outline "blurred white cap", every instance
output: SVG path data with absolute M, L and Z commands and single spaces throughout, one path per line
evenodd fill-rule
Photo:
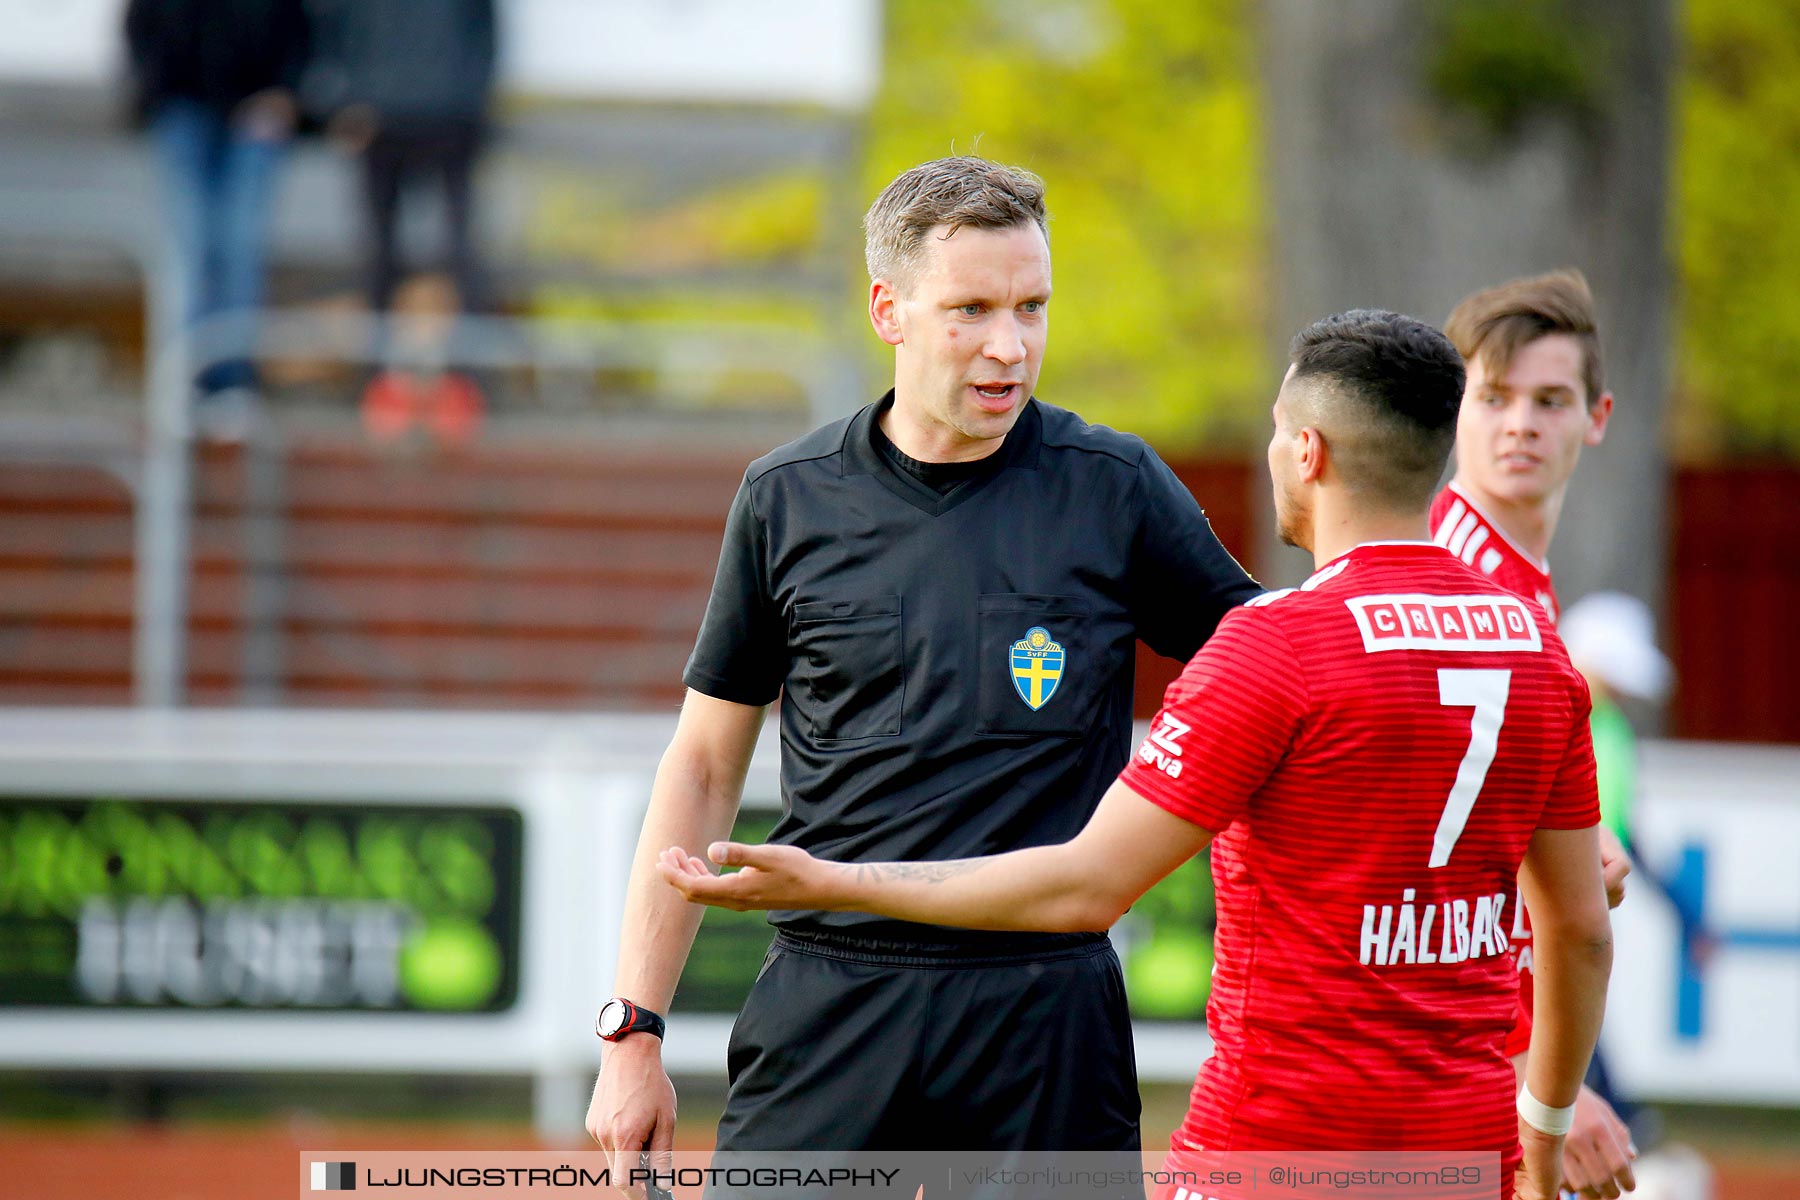
M 1631 1194 L 1634 1200 L 1713 1200 L 1716 1194 L 1714 1174 L 1707 1162 L 1690 1145 L 1666 1144 L 1648 1153 L 1633 1165 L 1638 1187 Z
M 1556 626 L 1576 667 L 1597 676 L 1614 690 L 1639 699 L 1660 700 L 1668 690 L 1672 672 L 1670 661 L 1656 648 L 1653 617 L 1646 603 L 1633 596 L 1610 591 L 1589 594 L 1565 610 Z

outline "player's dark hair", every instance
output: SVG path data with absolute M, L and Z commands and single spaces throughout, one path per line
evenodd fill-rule
M 1428 506 L 1452 449 L 1465 378 L 1463 360 L 1444 333 L 1423 322 L 1394 312 L 1359 309 L 1328 316 L 1297 333 L 1290 347 L 1294 382 L 1305 384 L 1334 455 L 1338 474 L 1349 488 L 1391 508 L 1407 510 Z

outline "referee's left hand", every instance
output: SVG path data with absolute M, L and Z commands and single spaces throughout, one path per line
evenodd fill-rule
M 708 853 L 714 863 L 741 868 L 733 873 L 715 874 L 706 861 L 675 845 L 664 850 L 657 863 L 661 876 L 693 902 L 734 910 L 775 909 L 829 910 L 834 907 L 832 876 L 836 864 L 824 863 L 798 847 L 721 842 L 710 845 Z

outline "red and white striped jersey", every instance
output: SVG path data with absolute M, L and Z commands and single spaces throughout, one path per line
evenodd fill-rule
M 1536 828 L 1582 828 L 1598 822 L 1586 687 L 1539 606 L 1511 594 L 1434 544 L 1368 543 L 1327 565 L 1298 589 L 1269 594 L 1232 613 L 1169 689 L 1161 713 L 1121 780 L 1148 800 L 1215 833 L 1212 854 L 1218 917 L 1214 986 L 1206 1015 L 1216 1051 L 1200 1070 L 1176 1145 L 1207 1149 L 1494 1149 L 1511 1165 L 1517 1154 L 1513 1072 L 1501 1049 L 1519 1002 L 1510 945 L 1518 868 Z
M 1534 600 L 1545 609 L 1552 622 L 1558 619 L 1560 608 L 1552 582 L 1549 564 L 1526 552 L 1478 507 L 1465 491 L 1452 482 L 1435 499 L 1429 512 L 1433 540 L 1513 594 Z
M 1481 510 L 1467 492 L 1452 482 L 1435 499 L 1429 516 L 1434 541 L 1478 569 L 1512 593 L 1538 601 L 1554 623 L 1561 609 L 1551 579 L 1549 564 L 1527 553 Z M 1518 1019 L 1506 1042 L 1506 1052 L 1509 1058 L 1525 1053 L 1529 1045 L 1534 998 L 1534 980 L 1531 925 L 1528 911 L 1519 906 L 1512 935 L 1513 951 L 1519 974 L 1520 1000 Z

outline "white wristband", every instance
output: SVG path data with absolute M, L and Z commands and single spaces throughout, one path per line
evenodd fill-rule
M 1559 1108 L 1549 1106 L 1538 1100 L 1530 1091 L 1528 1085 L 1522 1085 L 1517 1100 L 1517 1110 L 1521 1118 L 1528 1124 L 1546 1135 L 1559 1137 L 1566 1135 L 1572 1126 L 1575 1104 Z

